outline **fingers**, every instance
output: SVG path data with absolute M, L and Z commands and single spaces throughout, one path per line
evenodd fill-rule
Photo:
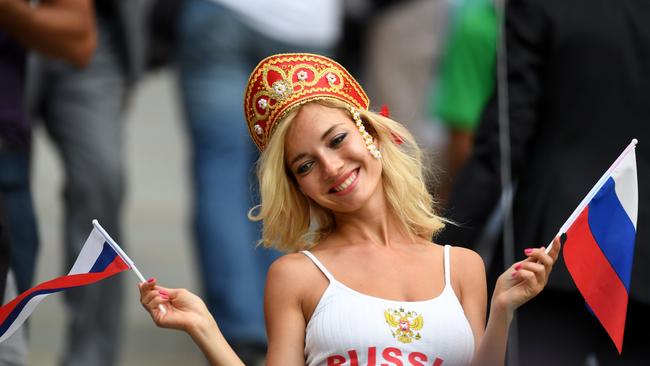
M 139 291 L 140 289 L 141 301 L 144 296 L 147 293 L 155 288 L 157 280 L 154 278 L 150 278 L 145 282 L 139 283 L 138 285 Z
M 545 285 L 547 278 L 547 272 L 546 268 L 543 264 L 535 262 L 529 261 L 523 261 L 518 263 L 513 266 L 513 271 L 511 275 L 514 279 L 519 279 L 527 281 L 534 287 L 535 287 L 539 284 Z
M 165 305 L 169 303 L 169 297 L 167 293 L 162 290 L 160 290 L 157 296 L 152 297 L 148 303 L 147 301 L 146 307 L 148 307 L 152 313 L 156 313 L 163 310 L 160 307 L 160 305 Z
M 558 257 L 561 245 L 560 242 L 560 238 L 556 237 L 552 242 L 550 251 L 547 253 L 545 247 L 537 248 L 529 248 L 525 249 L 525 255 L 529 258 L 526 260 L 542 263 L 546 269 L 546 273 L 550 273 L 554 264 Z
M 527 281 L 534 287 L 540 285 L 545 286 L 553 266 L 558 257 L 561 245 L 561 241 L 560 237 L 557 237 L 553 240 L 551 250 L 547 253 L 545 247 L 537 248 L 529 248 L 525 249 L 525 255 L 528 257 L 523 261 L 516 263 L 512 266 L 513 271 L 510 275 L 515 279 L 519 279 Z
M 155 278 L 151 278 L 145 282 L 141 283 L 138 284 L 138 286 L 140 294 L 140 300 L 141 304 L 145 305 L 145 299 L 148 295 L 155 287 L 155 282 L 156 282 Z
M 553 260 L 554 263 L 557 259 L 559 255 L 560 249 L 562 245 L 566 239 L 566 234 L 562 234 L 562 236 L 555 237 L 549 247 L 550 248 L 546 248 L 542 247 L 545 251 L 545 253 L 549 255 Z
M 555 238 L 553 241 L 552 247 L 548 254 L 552 257 L 555 262 L 558 259 L 561 248 L 566 241 L 567 239 L 567 234 L 565 233 L 560 236 Z
M 169 300 L 169 294 L 161 288 L 157 288 L 150 291 L 149 291 L 141 297 L 141 303 L 146 307 L 151 303 L 157 298 L 159 297 L 165 300 Z
M 145 282 L 138 284 L 140 292 L 140 300 L 142 305 L 150 314 L 155 322 L 158 323 L 167 312 L 167 308 L 171 298 L 170 294 L 171 290 L 165 288 L 157 285 L 157 282 L 155 278 L 151 278 Z
M 530 297 L 534 296 L 542 290 L 543 286 L 539 286 L 538 279 L 534 272 L 526 270 L 518 270 L 513 273 L 512 276 L 514 280 L 518 281 L 518 285 L 523 285 L 523 287 L 526 291 L 526 297 Z

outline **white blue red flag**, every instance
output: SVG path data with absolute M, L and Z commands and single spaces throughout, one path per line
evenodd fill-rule
M 114 242 L 102 234 L 96 224 L 85 243 L 72 268 L 68 274 L 40 284 L 28 290 L 0 308 L 0 342 L 2 342 L 15 332 L 31 314 L 39 303 L 50 294 L 81 286 L 89 285 L 114 275 L 130 268 L 131 260 L 122 258 L 118 251 L 123 253 L 120 249 L 113 246 Z
M 638 194 L 635 150 L 636 140 L 634 140 L 610 168 L 578 207 L 561 232 L 566 232 L 567 236 L 563 254 L 566 265 L 578 289 L 581 293 L 590 309 L 603 326 L 621 354 L 622 348 L 635 241 L 638 206 Z

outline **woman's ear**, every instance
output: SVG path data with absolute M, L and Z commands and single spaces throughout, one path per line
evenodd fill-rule
M 400 144 L 401 146 L 404 142 L 404 139 L 398 134 L 395 132 L 391 132 L 391 137 L 394 143 L 399 146 Z
M 366 127 L 369 133 L 372 137 L 375 145 L 379 148 L 381 147 L 382 142 L 380 138 L 379 139 L 379 134 L 373 125 L 365 119 L 364 120 L 364 125 L 368 127 Z
M 363 116 L 361 118 L 363 125 L 365 129 L 370 135 L 377 144 L 379 141 L 378 134 L 375 128 L 372 123 L 368 121 L 368 119 Z

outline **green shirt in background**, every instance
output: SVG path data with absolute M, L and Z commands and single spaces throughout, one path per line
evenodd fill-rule
M 450 128 L 472 131 L 478 124 L 481 113 L 493 90 L 494 80 L 496 52 L 496 43 L 498 28 L 498 21 L 495 8 L 492 0 L 455 0 L 452 5 L 449 33 L 447 40 L 446 48 L 441 60 L 437 82 L 432 95 L 432 114 L 446 126 Z

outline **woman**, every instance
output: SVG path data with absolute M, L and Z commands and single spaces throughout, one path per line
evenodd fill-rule
M 411 135 L 398 122 L 368 111 L 369 101 L 361 87 L 342 66 L 324 57 L 306 54 L 281 54 L 264 59 L 252 73 L 245 93 L 244 110 L 252 137 L 262 152 L 258 168 L 262 204 L 250 216 L 265 223 L 261 243 L 290 253 L 273 263 L 267 277 L 265 306 L 268 340 L 267 365 L 503 365 L 509 324 L 515 310 L 542 290 L 560 249 L 557 237 L 549 254 L 542 248 L 525 250 L 526 259 L 513 265 L 498 280 L 492 299 L 489 321 L 485 327 L 486 295 L 485 271 L 481 258 L 470 250 L 431 243 L 430 238 L 444 227 L 443 220 L 434 214 L 432 199 L 424 184 L 421 154 Z M 199 298 L 184 290 L 159 287 L 153 279 L 140 286 L 142 303 L 158 326 L 183 330 L 190 334 L 212 365 L 237 365 L 242 364 L 218 330 L 218 326 Z

